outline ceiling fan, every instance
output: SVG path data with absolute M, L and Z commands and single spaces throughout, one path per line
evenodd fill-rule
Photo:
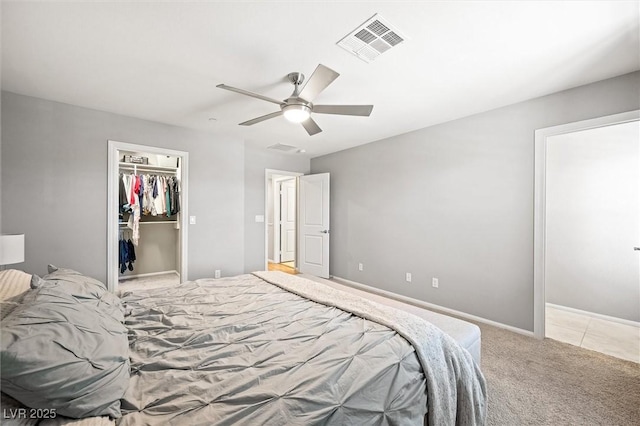
M 305 85 L 301 88 L 304 78 L 302 73 L 294 72 L 287 75 L 288 79 L 294 86 L 294 91 L 289 97 L 281 101 L 255 93 L 223 84 L 216 85 L 216 87 L 271 102 L 280 106 L 280 111 L 275 112 L 240 123 L 239 125 L 248 126 L 282 115 L 290 121 L 300 123 L 311 136 L 323 131 L 311 117 L 311 113 L 362 116 L 370 116 L 374 105 L 316 105 L 312 103 L 313 99 L 334 81 L 340 74 L 323 65 L 319 64 Z

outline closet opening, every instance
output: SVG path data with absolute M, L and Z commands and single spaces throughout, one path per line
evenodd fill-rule
M 187 195 L 188 153 L 156 147 L 109 141 L 108 192 L 108 269 L 107 277 L 109 290 L 115 292 L 123 284 L 139 286 L 156 285 L 161 281 L 165 285 L 177 284 L 187 279 Z

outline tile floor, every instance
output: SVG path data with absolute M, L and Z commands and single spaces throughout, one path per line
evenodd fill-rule
M 640 328 L 629 325 L 614 322 L 547 306 L 546 311 L 546 337 L 616 357 L 640 363 Z
M 176 273 L 168 273 L 159 275 L 144 277 L 119 280 L 118 287 L 118 294 L 122 294 L 123 291 L 133 291 L 140 288 L 167 287 L 166 286 L 176 285 L 180 283 L 179 275 Z

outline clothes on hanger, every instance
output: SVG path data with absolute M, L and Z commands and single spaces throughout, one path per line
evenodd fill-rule
M 135 248 L 133 243 L 131 239 L 125 240 L 122 234 L 119 241 L 119 261 L 120 273 L 124 273 L 127 268 L 130 272 L 134 270 L 133 263 L 136 259 Z
M 139 223 L 142 215 L 150 215 L 155 216 L 164 215 L 170 217 L 180 213 L 180 180 L 175 176 L 168 176 L 153 174 L 134 174 L 120 173 L 120 213 L 130 213 L 127 224 L 132 231 L 131 239 L 134 245 L 138 245 L 140 237 L 139 230 Z
M 179 180 L 174 177 L 170 177 L 170 186 L 171 190 L 170 193 L 171 215 L 174 215 L 180 212 L 180 202 L 179 200 L 180 188 Z
M 130 214 L 128 219 L 127 226 L 132 230 L 132 234 L 131 238 L 136 246 L 139 241 L 139 231 L 140 209 L 139 199 L 137 196 L 140 186 L 140 181 L 138 176 L 134 174 L 121 174 L 121 178 L 123 182 L 126 193 L 126 198 L 129 202 L 123 207 L 129 210 Z

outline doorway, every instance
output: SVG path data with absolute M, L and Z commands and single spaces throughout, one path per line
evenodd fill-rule
M 638 111 L 545 129 L 536 132 L 536 154 L 535 311 L 535 336 L 541 338 L 546 337 L 638 362 L 638 327 L 640 323 L 640 252 L 634 248 L 640 245 L 640 119 Z
M 297 274 L 297 177 L 303 173 L 266 169 L 266 188 L 266 229 L 265 270 L 276 270 L 292 274 Z
M 110 291 L 117 292 L 120 280 L 126 278 L 154 282 L 160 279 L 177 284 L 188 279 L 188 254 L 187 246 L 188 222 L 188 152 L 114 141 L 108 141 L 108 206 L 107 229 L 107 286 Z M 144 211 L 139 207 L 137 212 L 132 200 L 129 212 L 120 202 L 122 180 L 124 175 L 157 179 L 162 182 L 162 197 L 154 196 L 156 203 L 145 204 L 145 199 L 138 206 L 157 206 L 160 212 Z M 133 246 L 134 255 L 125 262 L 129 269 L 123 267 L 123 243 L 131 242 L 127 251 Z
M 330 173 L 324 173 L 305 175 L 301 173 L 279 171 L 267 169 L 265 180 L 265 209 L 267 220 L 265 231 L 265 270 L 269 270 L 271 265 L 278 265 L 283 266 L 283 260 L 293 262 L 294 272 L 312 275 L 329 279 L 330 250 Z M 285 206 L 289 209 L 288 216 L 296 218 L 293 227 L 288 228 L 279 223 L 282 215 L 274 213 L 276 209 L 283 210 L 280 206 Z M 291 200 L 295 199 L 295 204 L 288 201 L 283 205 L 280 192 L 284 184 L 286 189 L 293 176 L 295 185 L 281 192 Z M 293 261 L 290 255 L 285 252 L 289 249 L 293 254 Z M 277 233 L 275 225 L 281 226 Z M 276 244 L 277 239 L 281 240 Z

